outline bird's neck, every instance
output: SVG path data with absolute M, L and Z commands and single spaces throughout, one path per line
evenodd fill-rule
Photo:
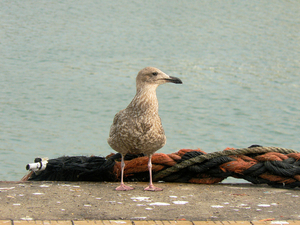
M 156 90 L 157 86 L 151 85 L 152 86 L 148 85 L 150 86 L 145 86 L 141 88 L 137 88 L 137 91 L 135 96 L 132 101 L 129 105 L 129 107 L 132 107 L 138 110 L 143 113 L 158 113 L 158 102 L 156 94 Z

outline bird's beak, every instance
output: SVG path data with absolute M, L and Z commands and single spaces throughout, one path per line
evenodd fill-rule
M 169 76 L 169 78 L 165 78 L 166 81 L 178 84 L 182 84 L 183 83 L 179 78 L 175 77 Z

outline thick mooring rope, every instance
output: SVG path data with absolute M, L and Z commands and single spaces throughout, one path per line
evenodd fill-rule
M 258 154 L 266 153 L 270 152 L 274 152 L 286 154 L 293 153 L 297 153 L 297 151 L 290 149 L 274 147 L 264 147 L 261 146 L 257 147 L 253 147 L 237 149 L 223 151 L 210 153 L 202 155 L 197 156 L 184 161 L 162 171 L 155 174 L 153 178 L 154 180 L 158 180 L 163 178 L 173 173 L 175 173 L 187 167 L 191 166 L 196 163 L 200 163 L 206 160 L 209 160 L 217 157 L 224 156 L 237 155 Z
M 179 182 L 184 182 L 204 184 L 211 184 L 220 182 L 228 177 L 232 177 L 246 180 L 254 184 L 267 184 L 274 187 L 289 188 L 300 187 L 300 153 L 291 149 L 272 147 L 250 146 L 249 148 L 233 149 L 226 149 L 222 151 L 207 154 L 199 149 L 194 150 L 190 149 L 182 149 L 178 152 L 169 154 L 157 153 L 153 155 L 152 160 L 154 181 Z M 34 171 L 22 179 L 24 180 L 41 181 L 45 180 L 50 181 L 119 181 L 120 177 L 121 165 L 120 159 L 122 155 L 118 154 L 112 154 L 106 157 L 65 156 L 45 161 L 38 158 L 35 163 L 26 165 L 26 169 Z M 127 155 L 125 158 L 126 164 L 124 178 L 127 181 L 148 181 L 149 177 L 147 162 L 149 157 L 138 155 Z

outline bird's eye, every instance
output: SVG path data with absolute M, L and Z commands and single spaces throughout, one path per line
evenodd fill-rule
M 153 72 L 152 74 L 153 76 L 157 76 L 158 73 L 157 72 Z

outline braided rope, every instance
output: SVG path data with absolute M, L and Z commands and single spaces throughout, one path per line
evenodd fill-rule
M 155 153 L 152 158 L 153 169 L 153 177 L 156 181 L 160 180 L 168 182 L 177 182 L 205 184 L 211 184 L 218 183 L 230 176 L 248 181 L 254 184 L 267 184 L 273 187 L 286 188 L 293 188 L 300 187 L 300 152 L 290 149 L 275 147 L 251 146 L 247 148 L 225 150 L 208 154 L 199 149 L 182 149 L 175 153 L 167 154 L 159 153 Z M 106 157 L 65 156 L 54 159 L 50 159 L 45 170 L 33 172 L 23 179 L 40 181 L 44 180 L 61 181 L 118 181 L 120 178 L 121 164 L 120 160 L 121 156 L 118 152 L 118 154 L 112 154 Z M 125 177 L 126 181 L 149 181 L 148 162 L 148 157 L 128 154 L 125 158 L 126 162 Z
M 153 175 L 153 180 L 157 181 L 158 180 L 168 176 L 181 170 L 187 167 L 197 163 L 200 163 L 206 160 L 221 156 L 237 155 L 258 154 L 266 153 L 270 152 L 274 152 L 286 154 L 293 153 L 298 153 L 297 151 L 290 149 L 275 147 L 252 147 L 250 148 L 245 148 L 215 152 L 197 156 L 184 161 L 166 169 L 159 172 Z

